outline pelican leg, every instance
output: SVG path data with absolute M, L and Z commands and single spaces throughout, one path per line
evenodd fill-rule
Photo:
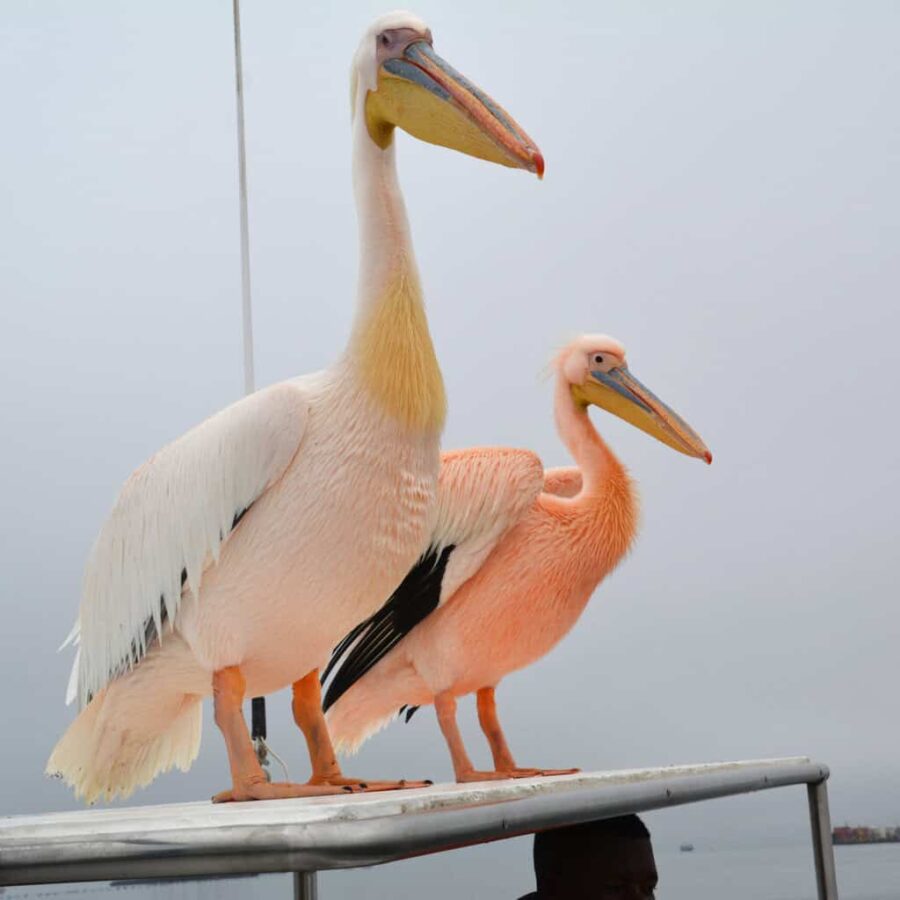
M 347 789 L 377 791 L 419 787 L 431 784 L 427 781 L 372 781 L 344 776 L 337 761 L 322 709 L 321 690 L 318 670 L 314 670 L 292 685 L 292 710 L 295 722 L 304 734 L 312 767 L 312 775 L 308 783 L 311 786 L 329 786 Z
M 456 721 L 457 702 L 455 697 L 449 692 L 443 692 L 435 696 L 434 704 L 439 724 L 450 753 L 457 782 L 472 782 L 504 779 L 510 777 L 504 773 L 496 771 L 480 771 L 475 769 L 468 755 Z
M 327 785 L 308 785 L 285 782 L 267 782 L 253 749 L 242 708 L 245 692 L 245 681 L 239 667 L 229 667 L 213 673 L 213 685 L 215 720 L 225 740 L 232 777 L 232 788 L 217 794 L 212 798 L 214 803 L 222 802 L 309 796 L 339 793 L 349 789 Z
M 479 723 L 490 745 L 496 771 L 501 773 L 506 777 L 518 778 L 527 777 L 560 775 L 577 773 L 579 769 L 547 769 L 525 768 L 517 766 L 507 743 L 497 715 L 494 687 L 487 687 L 477 690 L 477 704 Z

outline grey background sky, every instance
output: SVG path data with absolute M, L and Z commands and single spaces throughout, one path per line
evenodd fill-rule
M 900 820 L 897 579 L 898 489 L 897 355 L 900 216 L 899 6 L 894 2 L 693 4 L 433 2 L 415 5 L 433 28 L 437 51 L 505 105 L 540 145 L 548 164 L 544 182 L 399 136 L 399 166 L 451 406 L 445 444 L 503 443 L 532 447 L 551 465 L 568 462 L 552 426 L 551 392 L 539 373 L 557 345 L 580 331 L 607 331 L 626 343 L 633 371 L 699 429 L 716 457 L 710 469 L 599 413 L 594 420 L 639 480 L 644 522 L 633 556 L 601 588 L 576 629 L 550 657 L 504 683 L 499 698 L 511 742 L 524 764 L 601 768 L 803 753 L 833 766 L 833 818 L 876 822 Z M 0 520 L 1 683 L 0 812 L 24 812 L 73 807 L 65 788 L 40 776 L 48 752 L 72 715 L 61 703 L 71 657 L 54 652 L 76 613 L 83 560 L 122 480 L 154 450 L 241 394 L 239 270 L 230 3 L 79 3 L 6 1 L 0 19 L 0 423 L 0 469 L 5 511 Z M 359 35 L 382 3 L 244 2 L 244 36 L 256 345 L 260 385 L 322 367 L 343 347 L 352 311 L 357 246 L 349 164 L 348 66 Z M 661 840 L 700 835 L 725 843 L 801 832 L 802 796 L 792 793 L 659 814 L 648 819 Z M 451 769 L 430 711 L 372 741 L 347 770 L 361 774 L 449 777 Z M 167 775 L 135 798 L 143 803 L 209 796 L 227 779 L 223 747 L 208 715 L 201 757 L 189 775 Z M 269 706 L 271 741 L 303 777 L 304 753 L 283 695 Z M 467 703 L 462 716 L 477 759 L 487 759 Z M 448 860 L 409 863 L 434 876 Z

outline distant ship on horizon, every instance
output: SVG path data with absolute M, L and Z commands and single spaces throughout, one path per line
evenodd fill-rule
M 833 828 L 832 837 L 834 845 L 890 843 L 900 843 L 900 826 L 889 827 L 845 826 Z

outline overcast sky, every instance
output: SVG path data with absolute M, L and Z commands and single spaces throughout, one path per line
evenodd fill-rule
M 442 56 L 497 98 L 537 141 L 548 163 L 544 181 L 398 136 L 400 173 L 450 404 L 446 447 L 494 442 L 531 447 L 551 466 L 569 462 L 552 423 L 550 386 L 540 375 L 554 348 L 578 332 L 605 331 L 625 342 L 633 372 L 697 428 L 716 456 L 708 469 L 600 412 L 593 419 L 641 485 L 644 520 L 634 553 L 598 592 L 573 633 L 547 659 L 501 685 L 499 708 L 520 763 L 590 769 L 808 753 L 832 766 L 833 818 L 877 823 L 900 820 L 897 568 L 900 491 L 897 354 L 900 259 L 899 5 L 891 1 L 636 4 L 439 1 L 418 3 Z M 130 3 L 5 0 L 0 23 L 0 473 L 5 508 L 0 523 L 1 812 L 73 808 L 69 792 L 41 775 L 48 752 L 73 715 L 62 703 L 71 656 L 54 652 L 76 616 L 83 559 L 122 481 L 146 456 L 241 394 L 239 263 L 231 17 L 227 1 Z M 261 385 L 326 366 L 342 348 L 352 312 L 357 238 L 350 182 L 348 66 L 360 34 L 381 3 L 245 2 L 243 13 L 257 378 Z M 655 834 L 674 841 L 689 830 L 736 842 L 804 825 L 803 797 L 793 792 L 648 816 Z M 374 739 L 347 768 L 354 775 L 451 777 L 451 767 L 430 711 Z M 228 780 L 223 746 L 207 711 L 202 754 L 190 775 L 166 775 L 134 799 L 140 803 L 207 797 Z M 305 778 L 305 750 L 290 720 L 288 697 L 278 694 L 269 704 L 271 742 Z M 460 715 L 477 761 L 488 761 L 467 702 Z

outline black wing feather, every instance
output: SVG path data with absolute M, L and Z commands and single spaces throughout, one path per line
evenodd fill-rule
M 364 630 L 368 627 L 372 620 L 371 618 L 365 620 L 358 625 L 345 636 L 333 651 L 329 661 L 320 677 L 320 683 L 324 685 L 330 674 L 333 670 L 349 647 Z
M 450 555 L 456 546 L 450 545 L 439 551 L 432 547 L 423 554 L 382 608 L 348 634 L 335 649 L 322 677 L 323 682 L 333 670 L 334 676 L 325 694 L 323 708 L 326 712 L 348 690 L 438 606 L 443 578 Z

